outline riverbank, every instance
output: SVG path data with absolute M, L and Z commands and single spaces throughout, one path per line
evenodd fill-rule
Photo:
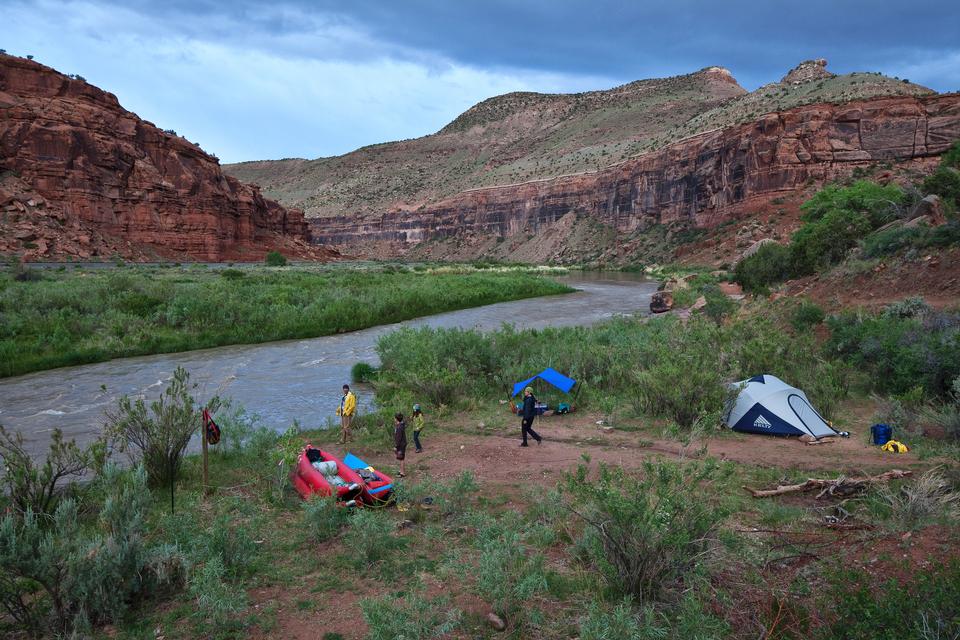
M 816 498 L 814 493 L 755 499 L 740 487 L 767 488 L 812 477 L 835 478 L 903 469 L 920 476 L 944 462 L 939 443 L 917 439 L 912 453 L 892 456 L 870 446 L 861 426 L 850 439 L 812 448 L 798 441 L 712 430 L 679 435 L 667 421 L 623 416 L 610 431 L 595 423 L 610 417 L 591 410 L 539 420 L 544 444 L 518 450 L 518 420 L 496 399 L 453 414 L 430 408 L 422 454 L 408 453 L 408 477 L 397 486 L 398 506 L 361 512 L 331 508 L 323 501 L 303 503 L 287 484 L 290 454 L 306 441 L 343 456 L 334 433 L 322 431 L 275 433 L 246 416 L 221 416 L 224 439 L 210 451 L 210 495 L 202 494 L 200 457 L 187 457 L 177 489 L 175 514 L 165 489 L 143 494 L 143 544 L 165 559 L 172 583 L 141 594 L 131 608 L 94 632 L 95 638 L 319 638 L 330 640 L 413 638 L 643 638 L 647 637 L 754 638 L 762 627 L 769 637 L 872 638 L 880 618 L 895 637 L 908 637 L 921 612 L 949 626 L 960 590 L 960 571 L 954 563 L 960 529 L 940 512 L 917 515 L 895 500 L 901 487 L 914 487 L 912 478 L 854 496 Z M 636 535 L 624 541 L 667 563 L 655 595 L 626 598 L 586 517 L 599 507 L 607 518 L 621 517 Z M 360 421 L 352 451 L 387 473 L 396 474 L 388 426 L 371 414 Z M 842 402 L 836 414 L 845 425 L 860 424 L 875 406 L 863 398 Z M 79 498 L 89 519 L 109 489 L 95 484 Z M 597 481 L 605 466 L 620 482 L 605 489 Z M 490 612 L 506 623 L 502 633 L 490 626 Z M 700 501 L 689 500 L 690 482 L 696 482 Z M 690 531 L 701 531 L 702 542 L 689 539 Z M 668 501 L 669 509 L 658 510 L 655 501 Z M 590 481 L 575 480 L 582 467 Z M 886 614 L 892 596 L 899 605 Z
M 507 301 L 574 291 L 542 275 L 551 272 L 537 269 L 480 270 L 469 267 L 407 267 L 365 265 L 355 270 L 346 265 L 276 268 L 254 265 L 213 270 L 200 265 L 188 267 L 154 267 L 120 266 L 109 269 L 32 270 L 0 276 L 0 377 L 137 355 L 179 352 L 233 344 L 248 344 L 342 333 L 427 315 Z

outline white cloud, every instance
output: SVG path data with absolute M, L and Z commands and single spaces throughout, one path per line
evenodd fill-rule
M 611 86 L 617 82 L 607 78 L 516 70 L 486 70 L 455 63 L 426 52 L 405 50 L 373 40 L 356 26 L 329 16 L 303 14 L 291 9 L 263 10 L 246 20 L 223 15 L 187 16 L 171 13 L 159 16 L 99 3 L 46 0 L 35 3 L 15 3 L 3 8 L 8 25 L 3 46 L 15 55 L 33 54 L 37 60 L 66 73 L 78 73 L 97 86 L 116 94 L 123 106 L 163 128 L 173 128 L 226 162 L 295 156 L 312 157 L 341 154 L 366 144 L 420 136 L 435 131 L 473 104 L 494 95 L 518 90 L 573 91 Z

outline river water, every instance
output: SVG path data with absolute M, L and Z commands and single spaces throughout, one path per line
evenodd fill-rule
M 283 430 L 296 419 L 306 428 L 321 426 L 337 407 L 342 384 L 349 381 L 351 367 L 358 361 L 377 363 L 375 348 L 378 337 L 401 326 L 420 326 L 495 329 L 508 322 L 519 328 L 594 324 L 616 315 L 647 314 L 656 283 L 634 273 L 580 272 L 558 279 L 578 289 L 576 293 L 521 300 L 444 313 L 349 333 L 309 339 L 223 347 L 187 352 L 120 359 L 102 363 L 56 369 L 0 380 L 0 424 L 23 434 L 27 451 L 35 457 L 45 453 L 52 430 L 58 427 L 81 445 L 94 439 L 102 427 L 105 409 L 115 407 L 120 395 L 158 397 L 177 366 L 185 367 L 199 386 L 195 395 L 202 399 L 220 393 L 261 417 L 264 425 Z M 354 385 L 362 409 L 373 401 L 370 388 Z

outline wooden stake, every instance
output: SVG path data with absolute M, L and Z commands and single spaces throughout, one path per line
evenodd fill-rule
M 202 465 L 203 469 L 202 478 L 202 490 L 205 495 L 209 493 L 208 470 L 208 454 L 207 431 L 207 426 L 205 420 L 204 422 L 201 435 L 202 439 Z

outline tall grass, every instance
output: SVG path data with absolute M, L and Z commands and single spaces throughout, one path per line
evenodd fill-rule
M 50 272 L 39 282 L 20 282 L 7 275 L 0 276 L 0 378 L 55 367 L 103 361 L 124 356 L 174 352 L 225 345 L 305 338 L 350 331 L 425 315 L 501 301 L 571 291 L 566 286 L 527 272 L 491 273 L 436 273 L 255 268 L 217 272 L 199 269 L 149 269 L 130 267 L 88 272 Z
M 843 364 L 822 359 L 812 333 L 789 334 L 775 319 L 754 316 L 719 325 L 706 318 L 693 317 L 686 324 L 675 318 L 659 318 L 649 322 L 633 319 L 616 319 L 596 326 L 517 330 L 509 326 L 490 333 L 459 329 L 407 328 L 382 336 L 377 346 L 382 364 L 376 385 L 379 402 L 390 407 L 415 396 L 432 404 L 463 405 L 473 398 L 503 397 L 514 382 L 550 366 L 575 378 L 581 386 L 576 401 L 582 406 L 612 398 L 620 405 L 643 414 L 664 416 L 686 426 L 702 415 L 721 411 L 726 396 L 722 382 L 740 380 L 761 373 L 770 373 L 804 389 L 821 412 L 828 416 L 846 392 Z M 568 398 L 544 386 L 542 396 L 550 403 Z

